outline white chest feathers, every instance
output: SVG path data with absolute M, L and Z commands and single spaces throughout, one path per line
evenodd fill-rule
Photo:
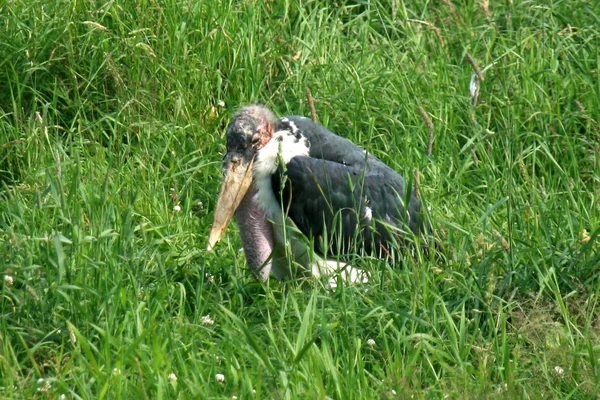
M 255 197 L 258 203 L 272 220 L 280 222 L 281 218 L 281 209 L 273 191 L 271 180 L 271 175 L 276 172 L 278 164 L 282 162 L 286 164 L 293 158 L 299 156 L 308 156 L 309 152 L 309 143 L 307 139 L 300 134 L 294 123 L 289 120 L 290 130 L 284 130 L 275 132 L 270 140 L 262 149 L 258 150 L 254 165 L 253 175 L 254 177 L 254 184 L 257 190 Z

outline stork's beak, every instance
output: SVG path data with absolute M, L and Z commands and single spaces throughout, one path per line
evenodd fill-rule
M 251 158 L 249 162 L 243 157 L 228 154 L 226 157 L 224 182 L 221 187 L 214 216 L 214 219 L 208 242 L 207 250 L 211 250 L 221 238 L 231 218 L 250 187 L 252 183 L 252 169 L 254 158 Z M 231 161 L 237 158 L 237 162 Z

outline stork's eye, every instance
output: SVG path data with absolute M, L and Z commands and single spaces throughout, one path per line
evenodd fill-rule
M 233 156 L 231 159 L 231 163 L 235 164 L 239 163 L 241 159 L 240 158 L 239 156 Z
M 257 134 L 252 137 L 251 142 L 252 145 L 255 146 L 259 144 L 261 140 L 260 135 Z

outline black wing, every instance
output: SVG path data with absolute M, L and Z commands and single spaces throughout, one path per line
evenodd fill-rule
M 272 183 L 275 194 L 298 228 L 306 235 L 315 239 L 315 247 L 319 252 L 339 254 L 354 253 L 361 250 L 381 256 L 389 251 L 390 245 L 401 243 L 409 232 L 417 234 L 424 230 L 420 212 L 421 204 L 412 191 L 407 192 L 406 183 L 401 176 L 374 156 L 366 154 L 362 149 L 348 140 L 338 136 L 307 119 L 296 117 L 289 117 L 311 144 L 309 157 L 295 157 L 285 166 L 285 170 L 273 175 Z

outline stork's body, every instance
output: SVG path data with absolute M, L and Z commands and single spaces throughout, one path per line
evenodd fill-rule
M 348 140 L 336 135 L 321 125 L 301 116 L 290 116 L 277 119 L 267 108 L 260 106 L 243 107 L 229 125 L 227 132 L 227 154 L 225 158 L 225 179 L 221 191 L 209 242 L 210 248 L 218 241 L 231 214 L 235 211 L 248 264 L 264 281 L 271 271 L 278 279 L 291 275 L 290 267 L 297 266 L 314 274 L 329 273 L 341 264 L 326 260 L 327 256 L 363 253 L 390 258 L 394 245 L 401 244 L 410 233 L 419 234 L 425 229 L 420 212 L 421 204 L 412 191 L 408 195 L 405 180 L 396 172 L 381 161 Z M 322 257 L 314 257 L 310 249 L 311 244 Z M 350 269 L 345 273 L 356 276 L 356 271 Z

